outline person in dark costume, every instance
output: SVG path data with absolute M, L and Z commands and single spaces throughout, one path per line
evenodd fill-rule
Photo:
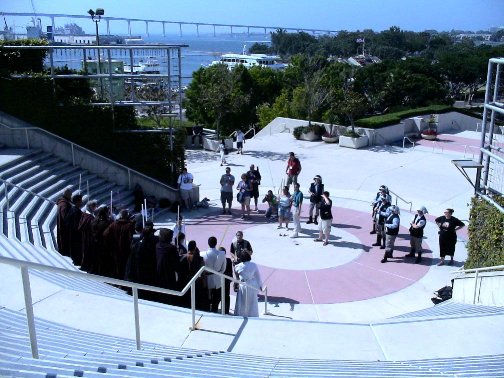
M 63 192 L 61 197 L 57 201 L 57 244 L 59 253 L 65 256 L 70 256 L 70 248 L 69 231 L 66 225 L 65 219 L 72 206 L 71 200 L 72 192 L 70 188 L 65 188 Z
M 124 209 L 120 211 L 120 212 L 117 220 L 108 226 L 104 233 L 104 237 L 106 242 L 106 247 L 110 250 L 114 263 L 113 278 L 124 279 L 126 265 L 130 252 L 132 239 L 134 231 L 134 225 L 130 220 L 128 211 Z
M 125 275 L 125 280 L 147 285 L 156 286 L 156 246 L 158 242 L 158 237 L 153 234 L 155 233 L 154 224 L 150 221 L 146 221 L 143 230 L 140 222 L 137 228 L 137 232 L 133 237 L 131 248 L 131 253 L 128 260 Z M 156 298 L 157 294 L 149 291 L 139 290 L 139 297 L 143 299 L 152 300 Z
M 104 232 L 112 222 L 112 221 L 109 215 L 109 209 L 106 205 L 98 209 L 98 215 L 91 223 L 91 229 L 93 240 L 93 246 L 97 260 L 96 263 L 96 274 L 97 274 L 109 277 L 114 277 L 114 262 L 109 250 L 105 247 Z
M 444 215 L 437 218 L 435 221 L 439 228 L 439 245 L 440 255 L 441 261 L 436 265 L 441 266 L 445 264 L 445 256 L 450 256 L 450 260 L 449 265 L 453 265 L 453 260 L 457 238 L 456 231 L 464 227 L 465 225 L 464 223 L 452 215 L 454 210 L 449 208 L 444 211 Z
M 72 206 L 69 211 L 65 219 L 66 226 L 68 230 L 69 234 L 70 256 L 72 260 L 74 265 L 80 266 L 82 262 L 82 242 L 81 233 L 78 228 L 82 214 L 81 208 L 82 206 L 82 195 L 78 194 L 72 195 Z
M 156 259 L 157 265 L 156 269 L 158 286 L 167 289 L 178 290 L 176 273 L 177 272 L 180 258 L 176 247 L 171 243 L 173 236 L 173 231 L 168 229 L 162 228 L 159 233 L 159 240 L 156 246 Z M 179 302 L 177 297 L 170 295 L 162 295 L 160 301 L 169 304 L 176 304 Z
M 194 240 L 191 240 L 188 244 L 188 250 L 186 254 L 181 257 L 177 272 L 179 277 L 178 286 L 178 290 L 182 290 L 204 264 L 203 258 L 201 257 L 200 252 Z M 204 311 L 209 311 L 208 293 L 205 284 L 206 276 L 202 276 L 196 280 L 195 284 L 196 294 L 195 303 L 196 309 Z M 191 294 L 190 290 L 181 298 L 181 306 L 188 308 L 191 308 Z
M 91 200 L 86 205 L 86 210 L 82 213 L 79 224 L 78 230 L 81 234 L 82 245 L 81 249 L 82 253 L 82 257 L 81 270 L 91 273 L 97 273 L 97 260 L 96 253 L 92 231 L 92 223 L 95 218 L 94 213 L 97 207 L 97 200 Z

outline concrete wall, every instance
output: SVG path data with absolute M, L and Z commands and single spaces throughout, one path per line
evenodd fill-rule
M 127 187 L 132 190 L 136 184 L 140 185 L 146 195 L 153 195 L 157 198 L 167 198 L 173 201 L 180 199 L 177 189 L 172 187 L 93 152 L 89 150 L 41 129 L 32 126 L 7 114 L 0 112 L 0 128 L 1 142 L 9 147 L 35 149 L 39 149 L 50 153 L 64 160 L 98 175 L 105 179 Z M 199 187 L 194 186 L 192 196 L 195 201 L 199 201 Z
M 431 114 L 429 114 L 403 119 L 400 123 L 377 129 L 370 129 L 355 126 L 355 129 L 358 133 L 367 135 L 369 139 L 369 145 L 381 145 L 401 142 L 405 136 L 419 135 L 420 131 L 426 128 Z M 482 123 L 480 119 L 456 112 L 451 112 L 438 115 L 438 132 L 442 133 L 456 131 L 466 131 L 464 130 L 476 131 L 476 127 L 477 123 Z M 278 117 L 255 135 L 259 137 L 285 132 L 292 133 L 295 127 L 308 125 L 309 121 Z M 341 135 L 346 129 L 346 127 L 337 125 L 338 130 Z M 325 125 L 327 130 L 329 130 L 329 125 L 324 123 L 316 122 L 318 124 Z M 477 131 L 482 131 L 480 127 Z M 496 132 L 500 132 L 497 128 Z

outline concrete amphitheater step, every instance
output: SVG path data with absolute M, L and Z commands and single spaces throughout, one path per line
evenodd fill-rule
M 0 171 L 4 177 L 5 176 L 9 177 L 12 175 L 23 171 L 37 163 L 39 161 L 49 157 L 54 156 L 52 154 L 45 152 L 41 150 L 24 150 L 27 152 L 22 155 L 5 163 L 0 166 Z
M 38 164 L 34 164 L 34 163 L 30 161 L 28 162 L 29 166 L 27 168 L 26 166 L 16 167 L 10 170 L 11 173 L 8 176 L 4 174 L 3 177 L 7 179 L 12 183 L 17 184 L 24 180 L 33 176 L 33 175 L 44 171 L 44 166 L 50 166 L 57 163 L 63 164 L 63 162 L 59 159 L 50 155 L 43 157 L 44 163 L 39 162 Z
M 22 243 L 11 238 L 8 238 L 3 235 L 0 235 L 0 253 L 4 256 L 20 260 L 30 261 L 36 263 L 64 268 L 74 270 L 76 269 L 68 258 L 61 256 L 57 252 L 40 249 L 29 243 Z

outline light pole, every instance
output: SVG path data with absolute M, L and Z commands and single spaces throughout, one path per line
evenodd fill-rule
M 97 47 L 100 45 L 99 36 L 99 29 L 98 24 L 101 20 L 101 18 L 104 14 L 104 9 L 102 8 L 98 8 L 94 11 L 91 9 L 88 10 L 88 14 L 90 15 L 93 22 L 95 22 L 96 30 L 96 43 Z M 98 62 L 97 71 L 97 72 L 100 76 L 101 73 L 101 60 L 99 48 L 97 48 Z M 103 96 L 103 82 L 101 76 L 100 79 L 100 90 L 101 88 L 100 96 Z

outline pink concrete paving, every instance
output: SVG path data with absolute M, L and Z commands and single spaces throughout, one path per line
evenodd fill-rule
M 333 207 L 333 228 L 339 228 L 355 236 L 359 243 L 332 238 L 328 246 L 323 246 L 322 243 L 303 244 L 306 248 L 306 258 L 309 259 L 312 248 L 321 248 L 330 253 L 336 253 L 343 248 L 358 249 L 360 252 L 354 260 L 343 265 L 315 270 L 293 270 L 272 268 L 266 264 L 260 265 L 260 271 L 264 284 L 268 286 L 268 293 L 270 302 L 312 304 L 325 304 L 349 302 L 375 298 L 401 290 L 417 281 L 426 274 L 431 264 L 431 252 L 424 241 L 425 252 L 422 264 L 414 264 L 412 259 L 402 257 L 409 251 L 409 241 L 407 229 L 403 226 L 396 242 L 395 258 L 384 264 L 380 263 L 384 250 L 371 246 L 376 240 L 375 235 L 370 235 L 371 221 L 370 214 L 345 208 Z M 247 240 L 254 246 L 254 240 L 248 239 L 246 230 L 261 224 L 268 223 L 264 216 L 265 207 L 260 207 L 261 213 L 252 213 L 252 220 L 240 220 L 241 209 L 233 209 L 234 216 L 220 214 L 221 210 L 209 209 L 202 217 L 195 214 L 193 219 L 189 214 L 186 223 L 188 238 L 196 240 L 200 250 L 206 250 L 208 236 L 216 236 L 219 242 L 228 251 L 237 230 L 243 230 Z M 279 238 L 277 232 L 263 237 L 270 238 L 272 251 L 276 248 L 293 248 L 292 238 Z M 408 224 L 410 215 L 405 213 L 402 224 Z M 308 234 L 313 235 L 316 228 L 311 224 Z M 308 214 L 308 206 L 303 204 L 303 214 Z M 305 224 L 307 218 L 302 218 L 302 226 L 308 228 Z M 271 222 L 271 228 L 275 229 L 277 224 Z
M 430 147 L 443 148 L 443 150 L 465 153 L 470 154 L 478 154 L 479 152 L 480 141 L 476 139 L 460 137 L 450 134 L 439 134 L 436 141 L 432 141 L 423 139 L 419 139 L 415 144 L 426 147 Z

